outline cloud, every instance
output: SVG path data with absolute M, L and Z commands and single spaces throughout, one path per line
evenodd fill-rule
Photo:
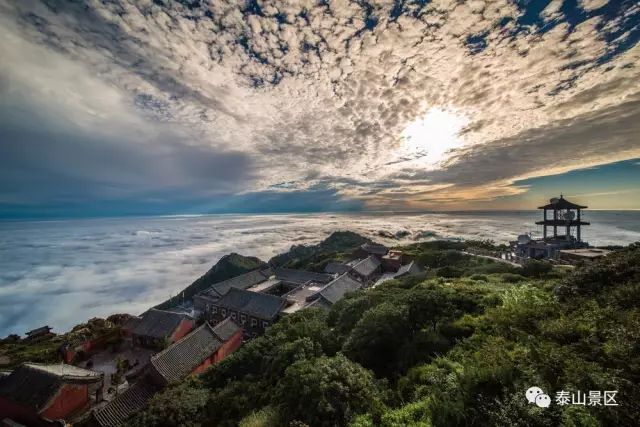
M 608 3 L 608 0 L 580 0 L 580 5 L 584 10 L 588 11 L 592 11 L 600 8 L 604 6 Z
M 462 2 L 440 0 L 426 3 L 273 1 L 239 2 L 228 1 L 176 2 L 172 1 L 53 3 L 30 1 L 5 2 L 0 23 L 3 39 L 0 84 L 4 123 L 21 123 L 30 132 L 10 134 L 15 141 L 32 140 L 34 148 L 52 135 L 62 135 L 66 142 L 57 149 L 80 153 L 67 160 L 89 166 L 68 177 L 66 161 L 53 162 L 44 176 L 48 181 L 76 179 L 86 183 L 97 200 L 115 186 L 139 197 L 151 195 L 161 186 L 175 188 L 174 194 L 193 195 L 305 191 L 319 186 L 335 190 L 343 199 L 356 199 L 368 206 L 429 207 L 443 203 L 462 203 L 526 191 L 511 184 L 517 179 L 601 164 L 608 157 L 617 160 L 640 157 L 640 149 L 632 136 L 640 131 L 634 120 L 638 95 L 638 47 L 640 7 L 634 2 L 581 2 L 580 8 L 554 1 L 539 9 L 536 1 L 524 8 L 506 0 Z M 464 117 L 466 125 L 442 162 L 434 163 L 421 153 L 442 142 L 427 132 L 422 144 L 407 144 L 402 135 L 406 127 L 435 109 Z M 21 197 L 43 202 L 47 186 L 36 191 L 3 189 L 0 196 L 5 201 Z M 112 158 L 117 177 L 100 170 L 91 159 Z M 27 181 L 32 170 L 15 168 L 11 179 Z M 32 136 L 33 126 L 24 116 L 46 117 L 38 122 L 39 137 Z M 34 165 L 43 162 L 37 155 L 25 154 Z M 614 131 L 613 137 L 596 130 L 601 127 Z
M 337 230 L 348 229 L 388 244 L 408 243 L 423 239 L 450 238 L 492 239 L 504 242 L 529 229 L 540 213 L 534 212 L 517 213 L 453 214 L 393 214 L 393 220 L 387 215 L 378 213 L 360 214 L 178 216 L 172 217 L 0 223 L 0 231 L 4 244 L 0 246 L 0 337 L 10 333 L 21 333 L 47 323 L 60 333 L 89 318 L 123 312 L 138 314 L 181 290 L 206 271 L 222 256 L 233 251 L 267 260 L 272 256 L 287 250 L 291 244 L 310 244 L 318 242 Z M 621 244 L 640 239 L 637 227 L 637 215 L 587 211 L 593 225 L 583 233 L 593 244 Z M 384 238 L 402 231 L 407 236 L 399 240 Z

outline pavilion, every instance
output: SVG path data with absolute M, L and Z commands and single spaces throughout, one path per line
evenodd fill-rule
M 586 248 L 590 245 L 582 240 L 582 227 L 591 224 L 582 220 L 582 210 L 588 207 L 569 202 L 562 194 L 559 198 L 552 198 L 548 204 L 538 207 L 543 213 L 543 219 L 535 224 L 543 226 L 543 239 L 533 239 L 527 234 L 518 236 L 518 240 L 512 244 L 517 258 L 530 259 L 556 259 L 560 250 Z

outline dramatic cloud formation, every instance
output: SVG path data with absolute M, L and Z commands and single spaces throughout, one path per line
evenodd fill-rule
M 0 4 L 0 95 L 0 163 L 0 203 L 7 205 L 59 204 L 98 200 L 155 201 L 169 199 L 180 206 L 264 192 L 268 194 L 309 192 L 343 208 L 361 207 L 424 208 L 457 207 L 527 191 L 515 181 L 639 157 L 640 111 L 640 5 L 635 1 L 446 1 L 307 1 L 135 0 L 78 2 L 15 0 Z
M 515 213 L 419 214 L 408 215 L 354 214 L 240 216 L 235 215 L 22 222 L 1 222 L 0 230 L 0 338 L 11 332 L 21 333 L 46 323 L 61 332 L 93 316 L 105 316 L 117 312 L 139 313 L 177 293 L 206 271 L 222 256 L 233 251 L 267 260 L 273 255 L 285 251 L 293 244 L 313 244 L 327 237 L 329 233 L 346 227 L 378 241 L 393 244 L 440 238 L 494 239 L 502 243 L 525 231 L 529 231 L 540 212 Z M 637 212 L 615 213 L 586 211 L 585 215 L 593 224 L 584 231 L 584 236 L 593 244 L 622 244 L 640 240 L 640 224 Z

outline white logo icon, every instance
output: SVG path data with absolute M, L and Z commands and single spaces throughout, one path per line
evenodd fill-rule
M 536 397 L 539 395 L 543 395 L 544 393 L 542 389 L 538 387 L 534 386 L 535 387 L 530 387 L 526 392 L 526 397 L 529 403 L 535 403 L 536 401 Z
M 551 402 L 551 401 L 550 397 L 546 394 L 539 394 L 535 399 L 535 403 L 538 407 L 545 408 L 549 407 Z

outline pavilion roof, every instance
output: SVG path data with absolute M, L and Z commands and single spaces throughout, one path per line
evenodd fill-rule
M 561 195 L 560 198 L 551 199 L 549 204 L 542 206 L 538 207 L 538 209 L 557 209 L 555 210 L 562 209 L 586 209 L 587 207 L 570 202 Z

